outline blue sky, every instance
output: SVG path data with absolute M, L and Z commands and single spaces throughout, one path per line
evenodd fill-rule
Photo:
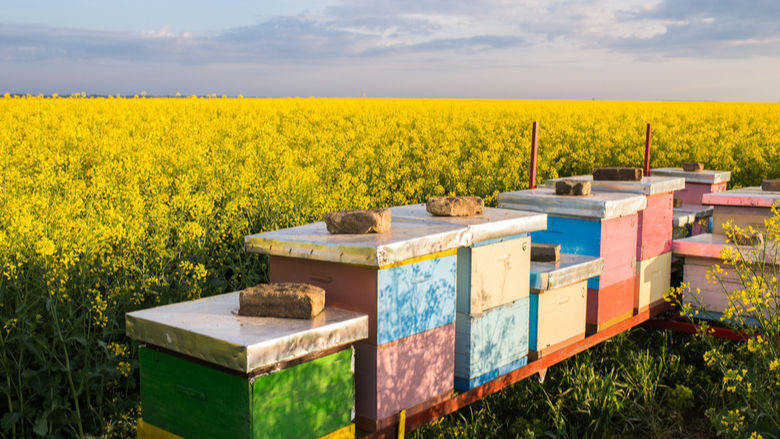
M 780 0 L 723 1 L 719 0 L 559 0 L 389 1 L 369 0 L 260 2 L 243 0 L 209 1 L 30 0 L 0 4 L 0 92 L 132 94 L 218 94 L 254 96 L 349 96 L 547 99 L 606 99 L 780 101 Z

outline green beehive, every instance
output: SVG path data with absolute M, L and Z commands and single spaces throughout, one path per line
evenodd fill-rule
M 354 410 L 353 342 L 368 337 L 367 316 L 328 307 L 314 319 L 287 319 L 238 316 L 238 292 L 199 300 L 130 313 L 127 317 L 127 334 L 147 345 L 140 349 L 140 373 L 143 422 L 173 435 L 185 438 L 317 438 L 344 428 L 352 421 Z

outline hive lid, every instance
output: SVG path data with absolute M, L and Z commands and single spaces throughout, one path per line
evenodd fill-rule
M 467 229 L 460 226 L 411 220 L 400 218 L 393 218 L 390 231 L 379 234 L 329 234 L 323 221 L 291 228 L 245 236 L 245 250 L 251 253 L 264 253 L 272 255 L 359 265 L 379 268 L 408 260 L 414 258 L 454 249 L 468 245 Z
M 523 234 L 546 229 L 547 225 L 547 215 L 542 213 L 507 209 L 491 208 L 487 207 L 483 214 L 471 216 L 454 217 L 434 216 L 427 212 L 425 204 L 416 204 L 391 208 L 393 218 L 400 218 L 453 225 L 467 228 L 468 232 L 464 237 L 464 243 L 468 245 L 493 239 L 501 238 L 514 235 Z
M 591 182 L 592 191 L 607 192 L 619 192 L 641 194 L 648 196 L 663 193 L 684 189 L 685 185 L 685 179 L 678 177 L 661 177 L 657 176 L 645 177 L 640 181 L 619 181 L 593 180 L 593 175 L 580 175 L 575 176 L 550 179 L 545 182 L 545 187 L 554 188 L 557 181 L 565 180 L 570 180 L 587 181 Z
M 566 253 L 562 253 L 559 262 L 531 262 L 530 271 L 530 288 L 537 290 L 548 290 L 558 288 L 578 282 L 600 275 L 603 270 L 604 262 L 603 258 Z
M 238 316 L 240 291 L 216 296 L 126 313 L 126 333 L 128 337 L 243 373 L 357 341 L 368 337 L 368 316 L 361 314 L 333 308 L 325 308 L 315 319 L 294 319 Z
M 702 203 L 707 204 L 727 206 L 764 207 L 770 207 L 776 202 L 780 202 L 780 192 L 763 191 L 760 187 L 745 187 L 747 188 L 734 189 L 723 192 L 704 194 L 702 197 Z
M 527 190 L 508 192 L 499 194 L 499 207 L 547 213 L 549 215 L 578 217 L 580 218 L 605 220 L 633 214 L 646 207 L 646 197 L 642 195 L 611 192 L 594 192 L 586 196 L 575 196 L 555 195 L 555 190 L 551 188 L 539 188 Z
M 652 176 L 680 177 L 684 178 L 686 182 L 700 183 L 713 184 L 723 182 L 728 182 L 730 179 L 730 171 L 704 170 L 697 172 L 691 172 L 682 170 L 682 168 L 659 168 L 651 170 Z
M 755 247 L 751 246 L 736 245 L 732 242 L 727 243 L 727 237 L 723 235 L 705 233 L 685 238 L 672 240 L 672 250 L 673 254 L 680 256 L 711 258 L 720 260 L 720 253 L 723 248 L 729 246 L 739 250 L 742 254 L 744 260 L 756 262 L 763 260 L 766 263 L 777 265 L 780 261 L 778 252 L 779 248 L 766 247 L 768 254 L 762 257 L 761 251 L 764 246 L 759 246 Z
M 693 224 L 696 220 L 713 216 L 713 206 L 693 205 L 685 205 L 673 209 L 673 227 L 681 227 L 689 224 Z

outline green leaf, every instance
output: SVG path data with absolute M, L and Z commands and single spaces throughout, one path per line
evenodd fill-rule
M 5 431 L 10 431 L 13 427 L 21 417 L 21 413 L 17 412 L 9 412 L 4 414 L 0 420 L 0 427 Z
M 48 424 L 45 416 L 41 416 L 36 419 L 33 428 L 34 433 L 40 436 L 44 436 L 48 434 Z

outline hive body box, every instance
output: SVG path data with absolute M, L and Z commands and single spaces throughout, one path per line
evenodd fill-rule
M 604 258 L 604 267 L 600 276 L 588 280 L 587 328 L 589 333 L 594 333 L 631 317 L 633 309 L 636 268 L 635 263 L 637 247 L 638 219 L 637 212 L 645 208 L 647 199 L 643 195 L 608 192 L 594 192 L 588 196 L 557 196 L 550 187 L 499 194 L 499 207 L 548 213 L 548 230 L 531 233 L 533 242 L 561 245 L 561 252 Z
M 707 313 L 699 317 L 718 320 L 728 306 L 727 292 L 744 289 L 743 285 L 733 267 L 724 266 L 720 254 L 722 249 L 729 247 L 738 248 L 746 261 L 758 261 L 762 260 L 767 263 L 763 271 L 770 277 L 778 272 L 780 261 L 778 254 L 767 254 L 765 260 L 761 258 L 760 249 L 748 246 L 736 246 L 732 243 L 726 243 L 726 236 L 713 234 L 704 234 L 673 241 L 673 253 L 677 256 L 681 256 L 685 258 L 683 281 L 690 286 L 690 292 L 683 297 L 683 304 L 690 304 L 695 307 L 702 305 L 706 308 Z M 719 282 L 711 283 L 707 280 L 707 271 L 716 264 L 721 266 L 727 274 Z M 701 294 L 695 293 L 698 288 Z
M 374 430 L 386 424 L 386 418 L 396 419 L 399 411 L 437 398 L 452 391 L 454 363 L 454 328 L 456 299 L 457 249 L 467 240 L 467 229 L 461 226 L 393 218 L 390 232 L 380 234 L 352 235 L 330 235 L 322 222 L 248 236 L 244 240 L 248 252 L 270 253 L 270 281 L 275 282 L 289 281 L 310 283 L 326 289 L 326 305 L 369 314 L 369 339 L 356 345 L 356 424 L 359 429 Z M 397 385 L 405 385 L 403 392 L 398 390 Z
M 681 177 L 685 179 L 685 188 L 680 190 L 675 191 L 674 198 L 682 200 L 683 205 L 706 205 L 702 198 L 705 194 L 712 193 L 722 192 L 726 190 L 726 186 L 730 178 L 730 171 L 703 170 L 698 172 L 690 172 L 684 171 L 680 168 L 658 168 L 652 170 L 652 176 L 677 177 Z
M 130 313 L 126 315 L 128 336 L 148 344 L 139 351 L 141 394 L 143 417 L 139 437 L 166 437 L 160 432 L 182 438 L 221 438 L 302 437 L 317 438 L 350 427 L 354 405 L 353 343 L 366 337 L 368 332 L 367 316 L 328 307 L 315 319 L 287 319 L 238 316 L 239 292 L 217 296 Z
M 546 214 L 504 209 L 486 208 L 483 214 L 466 217 L 436 217 L 429 214 L 423 205 L 411 205 L 391 209 L 393 218 L 405 218 L 436 223 L 440 222 L 467 228 L 465 246 L 458 249 L 458 264 L 455 363 L 455 389 L 468 390 L 525 365 L 527 361 L 528 342 L 530 241 L 529 232 L 543 230 L 546 226 Z
M 677 239 L 697 235 L 703 233 L 707 233 L 709 229 L 709 221 L 712 217 L 714 210 L 712 206 L 696 205 L 685 205 L 674 209 L 673 214 L 673 239 Z
M 673 218 L 673 193 L 685 187 L 685 179 L 678 177 L 645 177 L 640 181 L 594 181 L 592 175 L 566 177 L 566 179 L 582 180 L 591 182 L 593 191 L 600 192 L 614 192 L 646 195 L 646 207 L 638 212 L 638 232 L 636 260 L 646 260 L 671 251 L 671 245 Z M 555 182 L 563 179 L 551 179 L 545 184 L 550 187 L 554 187 Z
M 747 187 L 749 188 L 736 189 L 718 193 L 704 195 L 704 202 L 714 206 L 713 223 L 713 234 L 724 234 L 723 224 L 730 219 L 734 225 L 746 230 L 749 226 L 760 231 L 765 231 L 764 220 L 772 215 L 771 208 L 774 203 L 780 204 L 780 192 L 762 191 L 761 187 Z
M 536 360 L 585 338 L 587 297 L 587 279 L 599 275 L 603 269 L 604 261 L 600 258 L 563 253 L 558 263 L 531 262 L 531 289 L 530 301 L 529 344 L 529 359 Z

